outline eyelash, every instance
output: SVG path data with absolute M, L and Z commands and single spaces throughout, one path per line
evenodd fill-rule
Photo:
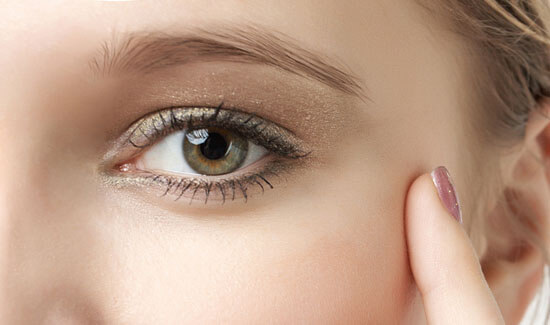
M 274 187 L 268 178 L 272 176 L 279 176 L 290 169 L 289 160 L 297 160 L 308 156 L 312 154 L 292 132 L 272 122 L 267 121 L 254 114 L 245 113 L 235 109 L 224 109 L 223 102 L 215 107 L 205 107 L 187 106 L 169 107 L 150 114 L 137 121 L 128 133 L 126 142 L 140 152 L 134 155 L 134 160 L 147 148 L 153 145 L 159 140 L 173 132 L 184 130 L 190 130 L 215 126 L 227 129 L 238 134 L 246 139 L 266 148 L 272 154 L 276 154 L 275 158 L 270 160 L 260 171 L 245 173 L 241 175 L 219 180 L 210 180 L 203 177 L 210 177 L 206 175 L 199 177 L 180 177 L 140 170 L 143 175 L 142 179 L 165 187 L 162 197 L 172 192 L 176 197 L 175 201 L 179 200 L 187 191 L 193 193 L 189 202 L 191 204 L 196 194 L 203 189 L 205 205 L 213 191 L 219 191 L 223 205 L 227 199 L 235 200 L 236 192 L 240 191 L 246 203 L 248 199 L 248 189 L 252 186 L 258 186 L 264 194 L 265 189 Z M 129 162 L 115 165 L 119 172 L 127 172 L 131 170 Z
M 151 173 L 145 177 L 145 179 L 162 185 L 166 188 L 164 192 L 161 196 L 165 196 L 172 191 L 176 197 L 175 201 L 179 200 L 185 192 L 192 191 L 193 193 L 189 202 L 191 205 L 196 193 L 203 189 L 205 194 L 204 203 L 206 204 L 213 189 L 218 190 L 222 196 L 222 205 L 227 200 L 229 190 L 231 194 L 230 199 L 235 200 L 237 191 L 241 191 L 246 203 L 248 198 L 248 186 L 257 185 L 264 192 L 267 186 L 271 189 L 275 188 L 268 179 L 268 176 L 279 176 L 279 173 L 275 170 L 266 169 L 259 172 L 245 174 L 238 178 L 236 177 L 227 179 L 208 181 L 203 179 L 195 178 L 188 179 L 170 176 Z

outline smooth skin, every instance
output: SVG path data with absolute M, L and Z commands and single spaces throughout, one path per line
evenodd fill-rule
M 466 316 L 490 318 L 494 310 L 479 273 L 479 263 L 507 325 L 520 321 L 541 280 L 543 258 L 533 253 L 509 254 L 517 244 L 505 227 L 484 227 L 486 220 L 499 220 L 498 198 L 503 189 L 480 200 L 479 194 L 496 183 L 490 174 L 498 171 L 506 188 L 521 188 L 527 205 L 532 207 L 544 226 L 537 230 L 544 241 L 549 238 L 550 167 L 542 168 L 535 158 L 550 162 L 548 122 L 531 116 L 526 137 L 502 151 L 478 140 L 476 125 L 484 108 L 475 100 L 472 77 L 477 75 L 468 42 L 412 0 L 226 0 L 89 1 L 85 0 L 0 0 L 0 246 L 0 324 L 421 324 L 427 322 L 420 292 L 434 292 L 425 298 L 428 320 L 436 324 Z M 147 188 L 118 187 L 106 181 L 104 157 L 132 122 L 155 110 L 178 105 L 218 105 L 222 99 L 225 106 L 256 114 L 295 132 L 313 151 L 308 165 L 271 180 L 275 188 L 250 194 L 247 202 L 189 204 L 183 199 L 177 202 Z M 198 28 L 210 30 L 251 24 L 278 35 L 355 75 L 366 90 L 369 99 L 362 101 L 318 81 L 264 64 L 205 59 L 148 74 L 99 76 L 91 74 L 89 62 L 114 35 L 154 31 L 177 35 Z M 477 255 L 469 251 L 466 234 L 440 208 L 427 179 L 414 180 L 440 165 L 448 167 L 460 195 L 464 216 L 464 229 Z M 468 299 L 490 307 L 466 306 L 479 314 L 454 312 Z M 434 270 L 444 270 L 446 284 L 435 283 Z M 466 282 L 471 290 L 456 290 Z

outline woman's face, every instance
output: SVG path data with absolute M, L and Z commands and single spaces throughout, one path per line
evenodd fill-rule
M 460 61 L 461 43 L 430 19 L 414 1 L 203 1 L 11 1 L 4 4 L 0 14 L 2 51 L 0 55 L 0 124 L 2 181 L 0 187 L 0 246 L 2 323 L 33 323 L 46 318 L 52 323 L 230 323 L 356 323 L 393 324 L 423 317 L 409 268 L 404 235 L 403 212 L 407 189 L 414 177 L 438 165 L 446 165 L 454 175 L 459 194 L 465 193 L 469 157 L 459 153 L 471 136 L 467 128 L 465 62 Z M 229 159 L 215 157 L 205 162 L 205 137 L 191 141 L 184 129 L 186 117 L 212 134 L 240 137 L 234 146 L 249 159 L 233 171 Z M 223 170 L 216 176 L 194 175 L 187 169 L 191 163 Z M 472 203 L 464 196 L 464 211 Z M 194 159 L 185 147 L 202 157 Z M 211 107 L 199 111 L 188 107 Z

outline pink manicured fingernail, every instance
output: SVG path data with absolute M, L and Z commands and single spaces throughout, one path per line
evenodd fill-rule
M 443 203 L 447 209 L 459 223 L 462 223 L 462 215 L 459 200 L 450 176 L 448 171 L 445 167 L 441 166 L 436 168 L 431 172 L 431 176 L 434 183 L 437 189 L 440 198 Z

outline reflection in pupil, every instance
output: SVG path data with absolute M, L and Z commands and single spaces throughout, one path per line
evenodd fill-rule
M 228 148 L 228 144 L 223 136 L 218 133 L 209 133 L 207 138 L 200 146 L 201 153 L 208 159 L 215 160 L 224 157 Z

